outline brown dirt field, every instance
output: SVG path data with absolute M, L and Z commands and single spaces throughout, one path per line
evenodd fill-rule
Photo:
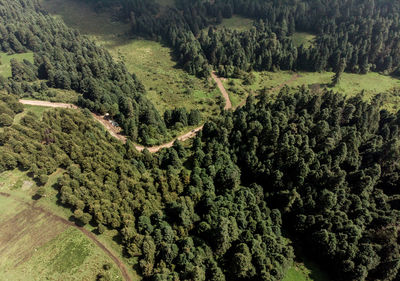
M 127 281 L 133 281 L 129 275 L 125 264 L 104 245 L 97 238 L 93 233 L 82 227 L 78 226 L 73 222 L 54 214 L 44 208 L 33 203 L 26 202 L 7 193 L 0 192 L 0 196 L 6 197 L 10 197 L 21 204 L 22 211 L 0 223 L 0 254 L 15 260 L 15 267 L 27 260 L 32 256 L 35 250 L 49 241 L 62 232 L 68 227 L 73 227 L 79 230 L 91 240 L 109 256 L 121 271 L 123 278 Z M 14 244 L 22 239 L 27 240 L 26 247 L 16 249 L 12 249 Z
M 29 260 L 34 253 L 35 249 L 39 248 L 54 238 L 65 230 L 67 226 L 58 221 L 53 217 L 34 208 L 25 206 L 21 203 L 21 211 L 5 220 L 0 223 L 0 256 L 6 257 L 8 261 L 12 263 L 15 267 Z M 21 243 L 22 240 L 25 243 Z

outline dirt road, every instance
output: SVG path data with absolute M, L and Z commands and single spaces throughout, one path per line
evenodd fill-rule
M 222 83 L 221 79 L 217 76 L 215 71 L 214 70 L 211 74 L 211 75 L 213 79 L 217 84 L 218 87 L 224 98 L 226 102 L 224 109 L 227 110 L 232 108 L 232 104 L 228 94 Z
M 56 103 L 44 101 L 30 100 L 24 100 L 20 99 L 19 102 L 23 104 L 30 105 L 40 106 L 56 108 L 67 108 L 78 109 L 78 107 L 72 104 L 62 103 Z
M 28 206 L 31 210 L 38 211 L 51 218 L 54 220 L 59 222 L 65 225 L 73 227 L 79 230 L 105 252 L 106 255 L 110 257 L 122 273 L 124 280 L 129 281 L 133 281 L 129 275 L 126 267 L 124 263 L 103 244 L 101 243 L 93 233 L 82 227 L 78 226 L 74 223 L 64 218 L 59 216 L 44 208 L 33 203 L 28 202 L 20 198 L 16 197 L 4 192 L 0 192 L 0 196 L 4 197 L 13 198 L 11 199 L 24 204 Z
M 194 129 L 188 133 L 187 133 L 176 138 L 170 142 L 168 143 L 157 146 L 151 147 L 147 147 L 148 151 L 152 153 L 158 152 L 160 150 L 164 148 L 168 148 L 173 146 L 173 143 L 177 140 L 181 141 L 185 141 L 192 138 L 196 136 L 197 133 L 203 129 L 204 125 L 203 125 L 199 127 L 195 129 Z M 146 148 L 145 147 L 137 145 L 135 146 L 138 151 L 142 151 Z
M 203 128 L 203 124 L 202 126 L 198 127 L 187 133 L 176 138 L 170 142 L 158 146 L 150 147 L 145 147 L 152 153 L 158 152 L 160 149 L 172 147 L 175 140 L 185 141 L 196 136 L 196 134 Z M 126 136 L 120 134 L 120 129 L 115 127 L 107 120 L 102 116 L 92 113 L 92 116 L 105 127 L 108 132 L 114 137 L 125 143 L 127 139 Z M 55 103 L 43 101 L 23 100 L 19 100 L 20 103 L 30 105 L 41 106 L 55 108 L 63 108 L 78 109 L 78 107 L 74 105 L 70 104 L 62 103 Z M 134 145 L 138 151 L 142 151 L 146 148 L 140 145 Z

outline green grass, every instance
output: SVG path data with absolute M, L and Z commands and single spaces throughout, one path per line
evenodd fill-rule
M 245 31 L 250 29 L 253 25 L 253 20 L 248 18 L 246 18 L 236 15 L 235 15 L 230 18 L 226 19 L 223 19 L 222 23 L 217 27 L 224 27 L 235 30 L 240 31 Z
M 49 108 L 47 107 L 28 105 L 24 105 L 24 111 L 21 113 L 17 114 L 14 118 L 14 124 L 18 124 L 23 117 L 29 112 L 30 112 L 34 113 L 40 120 L 42 117 L 44 112 L 52 109 Z
M 7 78 L 12 76 L 11 68 L 11 64 L 10 63 L 11 59 L 15 59 L 19 61 L 23 61 L 25 59 L 33 63 L 33 54 L 34 53 L 30 52 L 29 53 L 15 54 L 11 55 L 4 53 L 0 53 L 0 73 L 3 77 Z
M 175 5 L 175 0 L 156 0 L 156 2 L 162 6 L 167 7 L 174 7 Z
M 215 113 L 218 107 L 215 103 L 216 98 L 221 95 L 218 89 L 214 88 L 212 83 L 207 80 L 202 80 L 188 74 L 183 70 L 176 67 L 176 63 L 173 60 L 170 49 L 157 42 L 145 40 L 129 40 L 115 48 L 109 48 L 110 53 L 115 57 L 125 62 L 129 71 L 136 74 L 147 90 L 148 94 L 148 98 L 152 101 L 161 114 L 167 109 L 171 109 L 175 107 L 185 107 L 189 110 L 195 108 L 201 110 L 206 117 L 210 116 Z
M 243 85 L 242 79 L 227 79 L 224 83 L 228 91 L 238 96 L 243 101 L 249 92 L 258 92 L 263 89 L 272 89 L 289 81 L 286 86 L 295 87 L 305 85 L 317 90 L 322 89 L 326 87 L 336 92 L 342 93 L 351 98 L 364 90 L 363 98 L 369 101 L 378 93 L 384 93 L 396 88 L 400 88 L 400 80 L 393 77 L 371 72 L 365 75 L 344 73 L 339 84 L 332 88 L 328 87 L 335 73 L 329 72 L 317 73 L 303 72 L 299 72 L 300 77 L 290 81 L 295 73 L 287 71 L 281 71 L 279 72 L 255 72 L 256 82 L 252 85 Z M 388 94 L 387 102 L 383 107 L 391 111 L 395 111 L 400 108 L 400 98 L 395 94 Z
M 281 281 L 329 281 L 332 279 L 324 272 L 314 263 L 308 260 L 305 260 L 304 263 L 300 263 L 296 262 L 289 268 L 284 279 Z
M 38 188 L 34 181 L 27 176 L 26 172 L 17 169 L 12 171 L 8 171 L 0 174 L 0 191 L 12 194 L 8 198 L 0 196 L 0 248 L 5 245 L 6 237 L 15 230 L 17 237 L 12 240 L 7 240 L 6 251 L 0 253 L 0 280 L 25 280 L 28 275 L 30 280 L 95 280 L 96 275 L 102 271 L 103 264 L 110 264 L 111 268 L 108 273 L 113 281 L 122 280 L 122 275 L 111 259 L 96 245 L 77 229 L 64 225 L 48 216 L 42 214 L 30 209 L 29 205 L 23 202 L 33 202 L 32 197 Z M 71 210 L 56 205 L 58 192 L 54 187 L 58 179 L 63 173 L 63 169 L 59 169 L 50 176 L 45 188 L 47 195 L 34 204 L 41 206 L 57 215 L 68 219 L 72 214 Z M 133 269 L 136 259 L 126 259 L 122 257 L 122 247 L 112 240 L 117 233 L 114 231 L 106 231 L 106 233 L 96 237 L 124 261 L 133 280 L 141 280 Z M 87 229 L 91 231 L 94 227 L 88 226 Z M 16 222 L 10 224 L 10 220 Z M 22 217 L 21 212 L 26 214 Z
M 299 47 L 304 44 L 305 47 L 308 48 L 312 46 L 316 36 L 305 32 L 295 32 L 291 37 L 295 46 Z

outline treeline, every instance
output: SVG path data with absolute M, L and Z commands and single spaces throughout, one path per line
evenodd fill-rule
M 264 193 L 260 185 L 241 186 L 239 170 L 222 146 L 207 152 L 199 137 L 193 147 L 194 154 L 177 141 L 172 148 L 153 156 L 147 151 L 138 154 L 130 140 L 124 145 L 113 139 L 99 124 L 92 120 L 88 112 L 81 113 L 70 110 L 55 110 L 45 112 L 42 121 L 29 113 L 18 123 L 0 133 L 0 172 L 16 168 L 26 171 L 41 185 L 45 184 L 49 176 L 59 168 L 64 169 L 64 175 L 57 180 L 61 203 L 71 208 L 77 221 L 81 224 L 91 223 L 97 225 L 97 232 L 102 233 L 108 228 L 117 229 L 126 255 L 130 257 L 138 257 L 140 273 L 147 280 L 234 280 L 281 280 L 293 258 L 293 251 L 281 234 L 282 217 L 279 210 L 268 208 L 264 199 Z
M 122 8 L 117 16 L 122 20 L 132 22 L 132 33 L 167 42 L 174 50 L 179 64 L 190 73 L 200 76 L 207 76 L 211 68 L 219 69 L 223 75 L 232 76 L 240 71 L 259 70 L 277 70 L 282 69 L 316 71 L 337 70 L 343 58 L 346 62 L 345 71 L 360 73 L 376 71 L 392 74 L 399 74 L 400 59 L 397 42 L 400 36 L 399 3 L 381 0 L 351 0 L 317 1 L 308 0 L 296 1 L 249 0 L 185 1 L 177 0 L 175 8 L 163 8 L 152 1 L 130 0 L 119 0 L 117 5 Z M 250 30 L 241 32 L 223 29 L 218 29 L 206 32 L 201 29 L 220 23 L 225 18 L 229 18 L 235 14 L 255 19 L 256 25 Z M 304 31 L 317 35 L 314 43 L 310 48 L 294 46 L 290 37 L 296 31 Z
M 123 63 L 115 63 L 108 52 L 74 30 L 67 28 L 63 22 L 55 19 L 42 10 L 37 0 L 8 1 L 1 0 L 0 27 L 0 50 L 9 54 L 29 52 L 34 52 L 34 64 L 26 60 L 22 62 L 11 60 L 12 74 L 11 79 L 0 78 L 0 88 L 19 96 L 41 90 L 45 87 L 70 90 L 74 90 L 81 94 L 78 104 L 100 114 L 109 113 L 121 126 L 126 134 L 134 141 L 149 144 L 159 141 L 163 141 L 167 135 L 165 124 L 153 105 L 144 95 L 144 88 L 134 75 L 129 73 Z M 46 83 L 39 87 L 30 83 L 42 79 Z

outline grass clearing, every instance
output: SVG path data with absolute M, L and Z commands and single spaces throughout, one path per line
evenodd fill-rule
M 14 117 L 14 124 L 18 124 L 24 116 L 26 116 L 28 112 L 34 113 L 40 120 L 45 112 L 52 109 L 47 107 L 28 105 L 24 105 L 24 111 L 18 114 Z
M 339 84 L 332 88 L 328 87 L 335 73 L 331 72 L 314 73 L 308 72 L 298 72 L 299 78 L 293 79 L 295 73 L 288 71 L 282 71 L 278 72 L 255 72 L 256 82 L 252 85 L 243 85 L 243 79 L 227 79 L 224 83 L 228 91 L 238 96 L 242 101 L 246 99 L 247 93 L 252 92 L 256 93 L 263 89 L 273 89 L 290 81 L 287 86 L 292 87 L 296 87 L 304 85 L 311 88 L 318 90 L 322 89 L 326 87 L 336 92 L 342 93 L 349 97 L 353 97 L 363 91 L 363 96 L 366 100 L 370 100 L 378 93 L 385 93 L 393 89 L 400 88 L 400 80 L 396 78 L 372 72 L 365 75 L 344 73 Z M 397 94 L 387 93 L 387 101 L 384 106 L 384 108 L 391 111 L 395 111 L 400 108 L 400 98 Z
M 329 281 L 332 279 L 324 272 L 314 263 L 306 259 L 303 263 L 297 262 L 294 263 L 288 270 L 286 274 L 286 275 L 282 281 Z
M 175 0 L 156 0 L 157 3 L 164 7 L 175 7 Z
M 312 34 L 304 32 L 295 32 L 291 37 L 295 46 L 299 47 L 304 44 L 305 47 L 308 48 L 312 46 L 313 46 L 316 36 Z
M 25 59 L 32 63 L 33 63 L 34 59 L 33 57 L 33 53 L 31 52 L 19 54 L 14 54 L 10 55 L 5 53 L 0 53 L 0 73 L 3 77 L 7 78 L 12 76 L 11 67 L 11 62 L 10 64 L 11 59 L 15 59 L 22 62 Z
M 10 197 L 0 196 L 0 269 L 1 275 L 0 280 L 26 280 L 27 275 L 32 280 L 95 280 L 96 275 L 102 271 L 103 264 L 110 264 L 111 268 L 107 273 L 113 281 L 122 281 L 122 275 L 111 259 L 87 237 L 77 229 L 62 223 L 48 214 L 38 211 L 38 208 L 44 208 L 59 216 L 68 219 L 73 212 L 56 204 L 58 191 L 53 187 L 64 171 L 59 169 L 51 175 L 45 187 L 47 196 L 37 201 L 31 199 L 38 187 L 35 182 L 27 176 L 26 172 L 17 169 L 12 171 L 7 171 L 0 174 L 0 192 L 9 193 Z M 112 239 L 115 237 L 104 234 L 98 237 L 101 242 L 116 253 L 125 263 L 133 280 L 141 280 L 133 269 L 134 259 L 128 260 L 121 257 L 121 247 Z M 90 225 L 87 230 L 94 230 Z
M 233 17 L 227 19 L 223 19 L 222 23 L 216 27 L 224 27 L 230 29 L 232 29 L 238 31 L 245 31 L 250 29 L 253 25 L 254 20 L 240 16 L 236 15 L 231 16 Z
M 109 49 L 112 55 L 120 60 L 124 61 L 129 71 L 136 74 L 147 90 L 148 97 L 154 104 L 161 114 L 167 109 L 171 109 L 177 107 L 185 107 L 189 110 L 195 108 L 199 109 L 203 114 L 205 118 L 217 113 L 218 107 L 215 102 L 217 98 L 221 95 L 218 89 L 208 80 L 202 80 L 186 73 L 184 70 L 177 68 L 169 48 L 163 46 L 157 42 L 145 40 L 129 40 L 120 46 Z

